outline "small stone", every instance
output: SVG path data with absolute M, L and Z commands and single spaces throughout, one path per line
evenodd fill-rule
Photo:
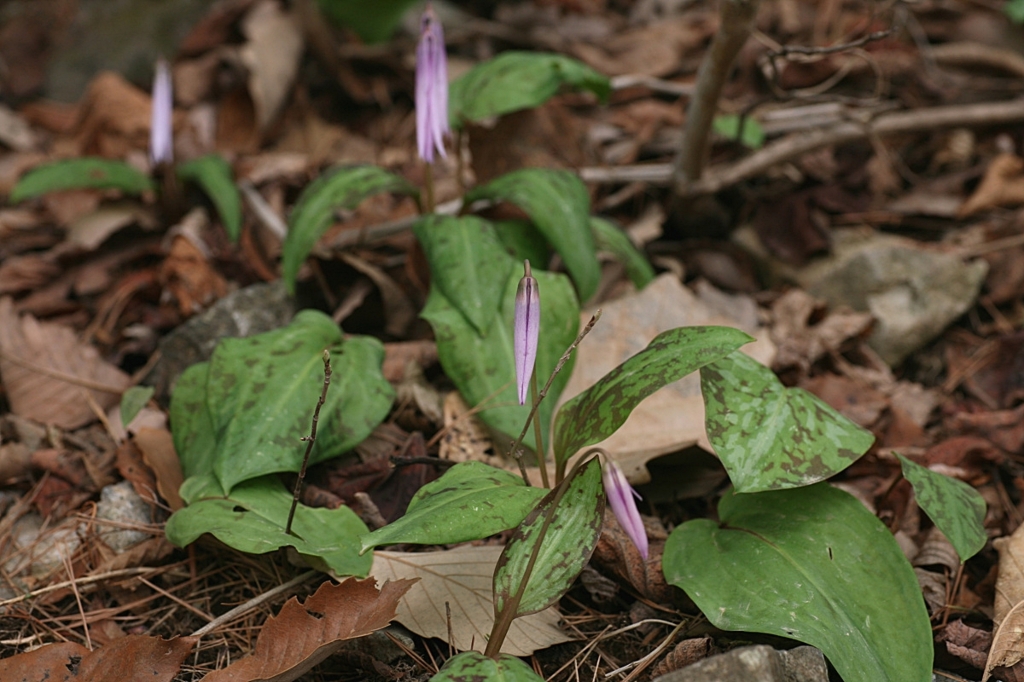
M 152 533 L 142 530 L 136 530 L 125 526 L 145 526 L 152 523 L 152 512 L 149 504 L 138 495 L 129 480 L 104 487 L 101 492 L 101 498 L 97 506 L 96 518 L 100 520 L 98 537 L 115 552 L 120 553 L 152 537 Z M 101 521 L 113 522 L 108 524 Z
M 11 547 L 8 554 L 12 557 L 3 564 L 4 572 L 13 576 L 27 574 L 41 576 L 68 564 L 81 543 L 80 531 L 84 526 L 74 521 L 66 520 L 59 525 L 44 529 L 43 518 L 34 512 L 21 516 L 11 529 Z
M 828 674 L 822 653 L 813 647 L 806 646 L 798 647 L 790 651 L 778 651 L 767 645 L 758 645 L 737 648 L 722 654 L 714 656 L 656 678 L 655 682 L 828 682 Z

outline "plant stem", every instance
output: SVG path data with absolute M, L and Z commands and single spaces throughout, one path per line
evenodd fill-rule
M 425 213 L 430 214 L 434 212 L 435 205 L 434 194 L 434 186 L 432 168 L 432 164 L 428 163 L 425 165 L 424 184 L 424 188 L 425 200 L 423 208 Z
M 674 169 L 674 182 L 676 193 L 681 195 L 688 184 L 699 179 L 705 163 L 710 131 L 722 90 L 737 56 L 750 34 L 760 0 L 720 0 L 721 23 L 700 66 L 693 95 L 690 100 L 684 133 Z
M 523 429 L 510 448 L 510 455 L 515 458 L 519 466 L 521 474 L 526 484 L 530 484 L 522 458 L 520 446 L 529 428 L 530 423 L 535 417 L 540 403 L 546 396 L 555 378 L 576 348 L 590 331 L 600 318 L 602 311 L 598 309 L 560 358 L 540 393 L 534 401 L 525 423 Z M 560 482 L 561 478 L 556 478 L 556 484 Z
M 312 417 L 311 430 L 309 436 L 303 438 L 307 443 L 301 466 L 293 493 L 293 499 L 286 525 L 286 534 L 293 534 L 291 530 L 295 512 L 297 507 L 307 466 L 315 441 L 320 411 L 325 402 L 332 375 L 329 350 L 325 349 L 322 356 L 324 367 L 324 379 L 322 389 Z
M 533 420 L 538 465 L 540 469 L 542 485 L 545 488 L 550 488 L 546 460 L 546 452 L 543 445 L 540 423 L 538 419 Z M 535 404 L 539 403 L 538 390 L 536 372 L 531 375 L 531 387 L 532 399 Z

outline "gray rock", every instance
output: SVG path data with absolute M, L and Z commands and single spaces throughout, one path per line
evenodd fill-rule
M 43 575 L 67 565 L 82 542 L 80 531 L 84 530 L 84 525 L 72 520 L 66 520 L 57 526 L 45 528 L 43 518 L 35 513 L 28 513 L 17 520 L 13 525 L 11 532 L 11 546 L 5 554 L 12 557 L 4 562 L 3 568 L 6 573 L 13 576 L 26 573 L 37 576 Z
M 170 333 L 159 344 L 160 358 L 141 383 L 155 387 L 157 396 L 162 399 L 170 394 L 177 379 L 184 370 L 196 363 L 209 360 L 220 339 L 230 337 L 246 337 L 280 328 L 290 321 L 296 310 L 294 299 L 288 295 L 282 283 L 278 281 L 267 284 L 256 284 L 234 292 L 224 297 L 203 313 L 193 318 Z
M 952 322 L 970 308 L 977 297 L 987 272 L 987 264 L 981 260 L 965 263 L 956 255 L 885 241 L 868 243 L 850 254 L 831 271 L 810 287 L 810 293 L 823 298 L 833 307 L 847 305 L 855 310 L 870 312 L 876 319 L 876 325 L 868 344 L 890 365 L 897 365 L 910 354 L 934 339 Z
M 98 537 L 112 549 L 120 553 L 150 538 L 152 534 L 146 531 L 123 527 L 124 526 L 144 526 L 152 523 L 152 511 L 150 506 L 138 495 L 129 481 L 122 482 L 104 487 L 101 492 L 101 498 L 97 505 L 96 517 L 102 522 L 98 524 L 99 530 Z M 101 521 L 113 522 L 108 524 Z
M 787 651 L 778 651 L 767 645 L 758 645 L 737 648 L 722 654 L 708 658 L 686 667 L 656 678 L 655 682 L 828 682 L 828 672 L 822 653 L 814 647 L 803 646 Z

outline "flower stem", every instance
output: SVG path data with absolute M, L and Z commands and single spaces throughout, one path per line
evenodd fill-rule
M 320 411 L 325 402 L 328 389 L 330 384 L 332 372 L 329 350 L 325 349 L 322 356 L 324 367 L 324 380 L 321 393 L 313 413 L 310 435 L 302 438 L 307 444 L 300 470 L 293 493 L 293 499 L 285 529 L 286 534 L 292 534 L 292 525 L 295 513 L 299 500 L 303 482 L 311 452 L 315 442 Z
M 536 451 L 535 449 L 538 465 L 540 470 L 542 485 L 545 488 L 550 488 L 546 460 L 546 452 L 543 446 L 542 434 L 539 420 L 534 418 L 533 423 L 535 435 Z M 532 399 L 535 404 L 539 403 L 536 371 L 531 376 L 531 385 Z
M 424 204 L 424 212 L 428 214 L 433 213 L 435 208 L 434 189 L 434 185 L 432 169 L 432 164 L 428 163 L 425 165 L 424 184 L 425 201 Z

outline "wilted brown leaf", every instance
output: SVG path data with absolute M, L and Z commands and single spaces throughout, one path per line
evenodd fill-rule
M 26 682 L 100 682 L 145 680 L 149 682 L 171 682 L 199 638 L 179 637 L 168 640 L 140 635 L 129 635 L 91 652 L 83 646 L 71 642 L 48 645 L 27 653 L 0 660 L 0 680 Z
M 971 627 L 959 620 L 949 623 L 943 631 L 938 641 L 945 642 L 948 652 L 978 669 L 984 669 L 987 657 L 992 641 L 992 633 Z
M 134 442 L 141 452 L 143 460 L 153 473 L 157 490 L 174 512 L 185 506 L 178 493 L 183 479 L 180 461 L 175 450 L 170 432 L 166 429 L 141 428 L 134 438 Z
M 129 376 L 103 359 L 93 347 L 79 342 L 73 330 L 60 324 L 41 322 L 29 315 L 18 317 L 9 297 L 0 300 L 0 373 L 12 411 L 20 416 L 68 429 L 78 428 L 94 420 L 96 415 L 90 402 L 105 411 L 114 405 L 129 383 Z M 97 390 L 102 385 L 110 390 Z
M 966 217 L 990 208 L 1016 206 L 1024 203 L 1024 160 L 1012 154 L 1001 154 L 992 160 L 981 182 L 973 194 L 963 203 L 958 212 L 958 217 Z
M 412 580 L 399 580 L 386 583 L 378 590 L 373 579 L 350 579 L 338 584 L 325 583 L 302 604 L 294 597 L 284 605 L 278 615 L 269 618 L 260 633 L 253 653 L 226 668 L 212 673 L 205 678 L 205 682 L 289 682 L 297 679 L 340 648 L 344 641 L 364 636 L 388 625 L 395 615 L 399 600 L 416 581 Z
M 992 643 L 982 680 L 985 682 L 992 676 L 995 669 L 1004 669 L 999 671 L 998 678 L 1006 682 L 1024 682 L 1024 671 L 1018 671 L 1019 665 L 1024 658 L 1024 602 L 1019 602 L 1002 620 L 993 636 Z

